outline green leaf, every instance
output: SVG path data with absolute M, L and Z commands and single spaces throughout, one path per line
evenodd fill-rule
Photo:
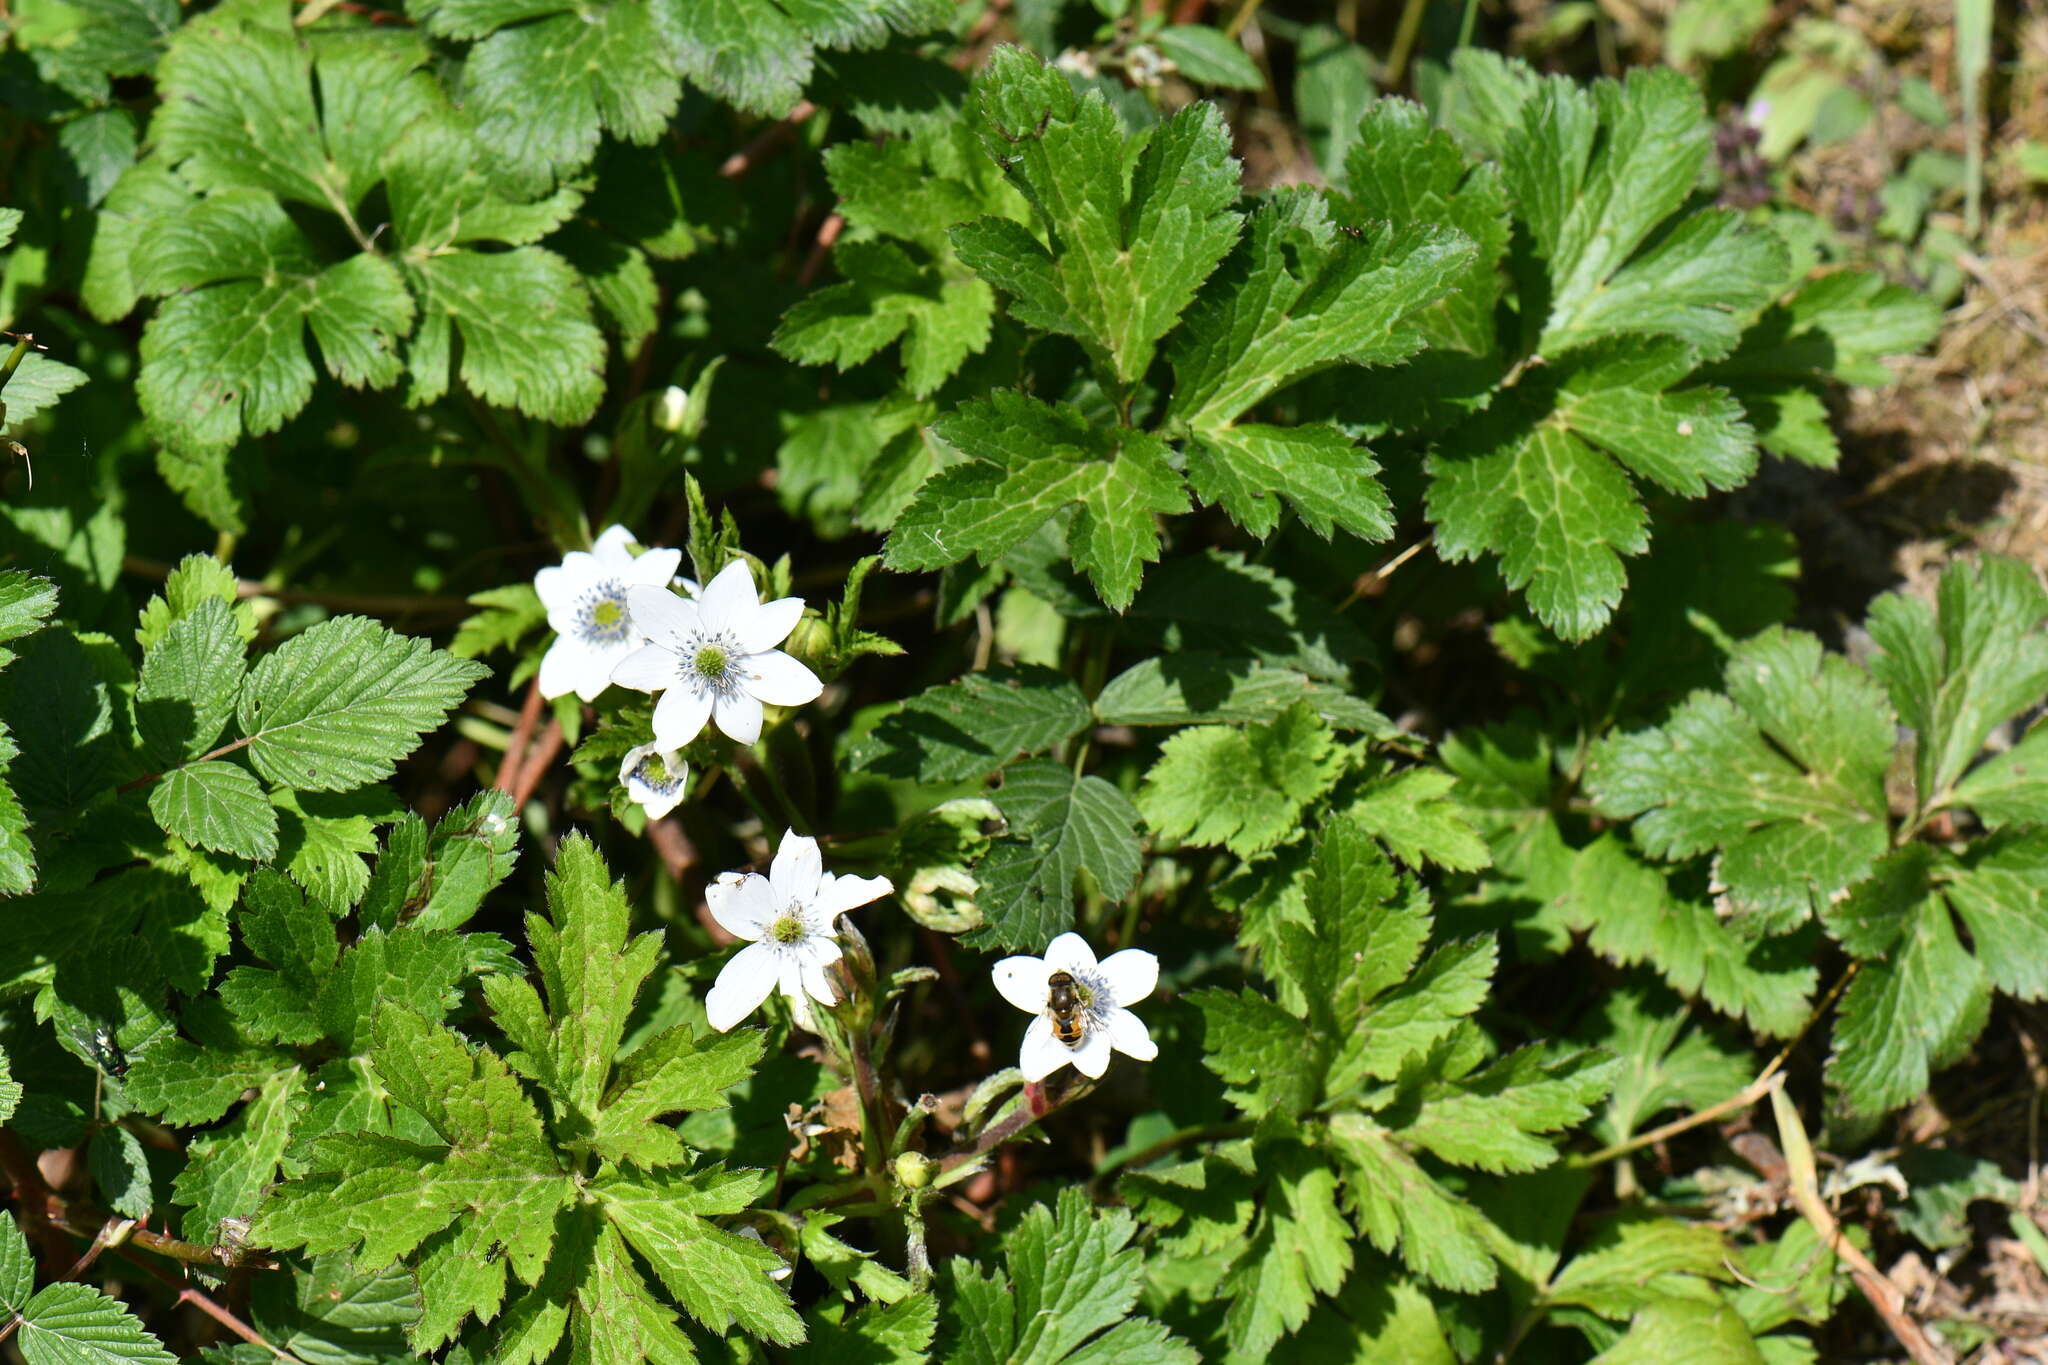
M 591 318 L 588 297 L 575 270 L 559 256 L 536 246 L 500 252 L 450 251 L 407 260 L 408 275 L 419 300 L 420 323 L 407 356 L 414 382 L 408 400 L 419 405 L 437 400 L 447 392 L 457 332 L 461 335 L 461 380 L 479 398 L 558 425 L 579 426 L 588 421 L 603 393 L 604 339 Z
M 1585 1035 L 1622 1059 L 1606 1104 L 1593 1129 L 1604 1145 L 1632 1137 L 1654 1117 L 1669 1110 L 1695 1111 L 1726 1099 L 1744 1089 L 1756 1070 L 1747 1049 L 1736 1049 L 1707 1029 L 1690 1025 L 1687 1013 L 1660 990 L 1630 989 L 1611 993 L 1600 1003 L 1598 1024 Z
M 848 749 L 850 766 L 923 783 L 957 782 L 985 775 L 1020 756 L 1041 753 L 1076 734 L 1091 721 L 1089 707 L 1077 688 L 1056 670 L 1028 666 L 975 672 L 909 699 Z
M 1474 262 L 1474 246 L 1464 238 L 1430 225 L 1343 231 L 1331 223 L 1325 199 L 1312 191 L 1294 190 L 1268 201 L 1251 216 L 1245 237 L 1203 289 L 1169 351 L 1177 379 L 1169 412 L 1204 437 L 1228 430 L 1236 419 L 1285 384 L 1339 362 L 1385 364 L 1404 359 L 1423 345 L 1413 316 L 1442 299 Z
M 46 580 L 17 570 L 0 571 L 0 644 L 36 633 L 58 604 L 56 588 Z M 22 895 L 34 890 L 37 870 L 35 851 L 28 836 L 28 819 L 10 784 L 0 781 L 0 895 Z M 0 721 L 0 779 L 6 779 L 18 751 L 5 723 Z M 13 660 L 14 652 L 0 647 L 0 668 Z
M 1654 857 L 1677 858 L 1718 850 L 1716 870 L 1732 909 L 1783 926 L 1793 925 L 1865 876 L 1890 841 L 1883 778 L 1891 756 L 1894 721 L 1883 696 L 1867 677 L 1841 657 L 1824 656 L 1817 639 L 1775 628 L 1734 648 L 1726 670 L 1727 696 L 1696 692 L 1662 727 L 1601 740 L 1592 751 L 1586 787 L 1601 810 L 1612 817 L 1633 817 L 1636 841 Z
M 1010 390 L 999 390 L 963 405 L 935 424 L 936 433 L 970 459 L 940 471 L 924 484 L 889 534 L 884 561 L 897 570 L 937 569 L 973 556 L 991 564 L 1068 506 L 1077 507 L 1067 533 L 1073 565 L 1087 573 L 1105 602 L 1118 611 L 1130 605 L 1146 561 L 1159 558 L 1158 514 L 1187 511 L 1189 503 L 1179 477 L 1169 465 L 1167 446 L 1156 436 L 1122 427 L 1097 425 L 1075 407 L 1047 403 Z
M 780 1259 L 762 1243 L 737 1236 L 708 1222 L 705 1216 L 738 1211 L 752 1201 L 766 1181 L 763 1172 L 727 1172 L 715 1167 L 689 1175 L 676 1169 L 599 1178 L 592 1186 L 609 1220 L 650 1265 L 677 1301 L 706 1328 L 722 1335 L 734 1322 L 751 1334 L 785 1345 L 803 1340 L 804 1330 L 784 1291 L 767 1274 L 780 1266 Z
M 1264 79 L 1259 67 L 1235 40 L 1217 29 L 1197 24 L 1171 24 L 1152 34 L 1152 41 L 1188 80 L 1202 84 L 1251 91 L 1263 90 Z
M 279 862 L 314 898 L 338 908 L 354 907 L 367 887 L 371 871 L 362 858 L 377 851 L 375 828 L 394 819 L 400 811 L 389 791 L 377 785 L 339 794 L 272 792 L 271 800 L 280 812 Z
M 88 1286 L 73 1283 L 56 1283 L 45 1287 L 19 1309 L 22 1324 L 15 1339 L 28 1365 L 172 1365 L 176 1358 L 114 1299 Z
M 838 1365 L 842 1362 L 859 1362 L 863 1365 L 924 1365 L 938 1321 L 937 1300 L 929 1294 L 916 1294 L 891 1303 L 868 1302 L 837 1323 L 815 1313 L 805 1315 L 809 1340 L 788 1358 L 797 1365 Z
M 210 1240 L 223 1220 L 233 1217 L 247 1218 L 255 1213 L 266 1189 L 275 1181 L 300 1112 L 301 1072 L 295 1067 L 275 1073 L 229 1125 L 190 1146 L 188 1162 L 172 1189 L 177 1202 L 192 1208 L 185 1225 L 198 1241 Z
M 236 629 L 244 645 L 253 642 L 257 631 L 253 607 L 241 597 L 240 584 L 232 570 L 211 555 L 188 554 L 168 576 L 161 595 L 150 599 L 139 614 L 135 640 L 147 655 L 159 643 L 174 622 L 197 612 L 207 600 L 216 599 L 231 609 Z
M 437 727 L 487 669 L 391 632 L 368 618 L 343 616 L 322 623 L 291 639 L 256 664 L 241 690 L 237 712 L 253 766 L 267 779 L 303 791 L 344 791 L 392 775 L 396 761 L 412 751 L 425 731 Z
M 151 1216 L 156 1202 L 151 1185 L 149 1163 L 136 1136 L 118 1123 L 99 1127 L 92 1136 L 87 1152 L 87 1165 L 99 1201 L 113 1211 L 130 1218 L 143 1219 Z
M 1485 841 L 1471 822 L 1470 815 L 1452 794 L 1457 780 L 1448 773 L 1431 767 L 1414 767 L 1374 778 L 1343 806 L 1344 815 L 1379 839 L 1402 863 L 1419 870 L 1426 862 L 1458 871 L 1475 871 L 1491 862 Z
M 518 861 L 518 829 L 509 794 L 487 790 L 444 815 L 430 833 L 425 822 L 409 811 L 392 827 L 361 901 L 358 914 L 362 924 L 392 930 L 404 921 L 432 931 L 460 928 L 477 912 L 484 896 L 507 877 Z
M 1059 762 L 1030 758 L 1004 769 L 1004 784 L 995 798 L 1007 822 L 1007 833 L 993 842 L 976 870 L 982 886 L 977 899 L 987 923 L 964 941 L 977 946 L 1034 951 L 1071 925 L 1075 880 L 1084 870 L 1103 895 L 1120 901 L 1137 877 L 1142 859 L 1135 830 L 1139 814 L 1122 792 L 1100 777 L 1078 776 Z
M 1225 1288 L 1233 1296 L 1223 1324 L 1231 1347 L 1230 1362 L 1266 1361 L 1280 1340 L 1298 1330 L 1306 1321 L 1317 1295 L 1336 1295 L 1353 1266 L 1352 1233 L 1337 1210 L 1338 1179 L 1329 1163 L 1293 1144 L 1261 1145 L 1257 1150 L 1261 1172 L 1269 1177 L 1263 1191 L 1263 1205 L 1250 1237 L 1226 1275 Z
M 1432 127 L 1428 113 L 1418 105 L 1401 99 L 1379 98 L 1366 109 L 1343 165 L 1348 196 L 1363 218 L 1406 228 L 1417 223 L 1449 227 L 1470 241 L 1474 248 L 1465 267 L 1455 275 L 1453 291 L 1414 321 L 1433 343 L 1481 355 L 1494 350 L 1494 305 L 1500 291 L 1499 266 L 1507 251 L 1510 233 L 1507 200 L 1497 165 L 1471 165 L 1448 133 Z
M 463 621 L 450 644 L 449 651 L 458 658 L 473 659 L 500 649 L 511 649 L 545 622 L 546 611 L 531 583 L 520 583 L 471 595 L 468 602 L 484 609 Z
M 962 260 L 1012 297 L 1011 314 L 1028 325 L 1075 338 L 1125 387 L 1137 381 L 1148 367 L 1155 347 L 1235 240 L 1241 220 L 1230 209 L 1238 194 L 1237 174 L 1220 118 L 1212 105 L 1196 103 L 1127 146 L 1109 104 L 1098 94 L 1079 97 L 1062 74 L 1015 47 L 997 48 L 977 83 L 974 102 L 984 144 L 1032 205 L 1051 246 L 1010 218 L 983 218 L 954 228 L 951 239 Z
M 255 1327 L 272 1343 L 311 1365 L 372 1365 L 409 1355 L 404 1331 L 421 1317 L 420 1295 L 410 1276 L 399 1270 L 360 1271 L 353 1268 L 340 1256 L 315 1257 L 310 1269 L 293 1274 L 258 1277 L 252 1295 Z
M 1654 1302 L 1633 1318 L 1626 1337 L 1593 1359 L 1593 1365 L 1764 1365 L 1766 1361 L 1748 1327 L 1732 1309 L 1719 1302 L 1672 1298 Z
M 606 1161 L 632 1161 L 645 1168 L 686 1163 L 689 1154 L 674 1130 L 655 1121 L 663 1116 L 727 1108 L 728 1092 L 751 1077 L 766 1045 L 766 1034 L 756 1030 L 696 1038 L 687 1025 L 678 1025 L 647 1041 L 620 1065 L 591 1133 L 590 1148 Z M 489 996 L 493 986 L 504 978 L 493 978 L 485 985 Z
M 18 430 L 31 420 L 54 405 L 62 396 L 84 385 L 89 377 L 84 372 L 33 349 L 24 354 L 14 374 L 0 391 L 0 407 L 4 407 L 4 430 Z
M 807 294 L 784 317 L 771 343 L 781 355 L 802 364 L 832 364 L 844 370 L 863 362 L 888 344 L 901 338 L 906 387 L 913 396 L 928 397 L 971 356 L 987 348 L 996 304 L 993 292 L 980 278 L 949 278 L 937 263 L 918 259 L 894 243 L 870 240 L 845 242 L 834 252 L 834 262 L 845 281 Z
M 1915 768 L 1921 802 L 1930 806 L 1942 802 L 1996 725 L 2048 697 L 2048 597 L 2028 565 L 2008 558 L 1952 563 L 1941 576 L 1936 609 L 1903 594 L 1886 594 L 1871 605 L 1866 626 L 1881 652 L 1871 658 L 1870 671 L 1884 683 L 1902 722 L 1916 733 Z
M 196 758 L 213 748 L 234 710 L 234 698 L 244 672 L 244 637 L 228 604 L 210 595 L 171 623 L 145 656 L 135 696 L 137 730 L 156 761 L 172 765 Z
M 1682 216 L 1653 242 L 1652 235 L 1683 206 L 1700 179 L 1711 153 L 1709 127 L 1693 84 L 1674 70 L 1638 69 L 1622 84 L 1602 80 L 1587 88 L 1560 77 L 1543 81 L 1503 143 L 1500 160 L 1506 185 L 1545 262 L 1552 295 L 1536 350 L 1549 356 L 1605 335 L 1658 333 L 1712 353 L 1733 348 L 1746 321 L 1786 283 L 1789 263 L 1783 246 L 1766 233 L 1745 229 L 1734 211 L 1700 210 Z
M 1303 809 L 1326 790 L 1343 767 L 1343 756 L 1335 750 L 1329 728 L 1304 702 L 1297 702 L 1269 724 L 1244 727 L 1204 726 L 1178 731 L 1162 745 L 1160 757 L 1148 773 L 1137 803 L 1148 824 L 1163 838 L 1200 845 L 1223 845 L 1242 858 L 1284 841 L 1300 827 Z
M 915 35 L 946 24 L 948 9 L 932 0 L 854 0 L 829 6 L 783 0 L 694 0 L 663 8 L 661 22 L 675 44 L 682 74 L 717 98 L 756 115 L 782 116 L 796 103 L 811 75 L 817 47 L 870 49 L 883 46 L 890 34 Z
M 1132 1314 L 1144 1281 L 1144 1253 L 1129 1245 L 1137 1225 L 1125 1210 L 1093 1210 L 1080 1190 L 1061 1190 L 1056 1211 L 1033 1205 L 1004 1238 L 1004 1272 L 986 1272 L 965 1258 L 953 1257 L 943 1271 L 950 1293 L 941 1297 L 945 1312 L 940 1357 L 958 1365 L 1110 1365 L 1191 1365 L 1199 1358 L 1192 1348 L 1154 1321 Z
M 148 803 L 152 815 L 163 830 L 199 847 L 257 861 L 268 861 L 277 851 L 277 814 L 254 777 L 234 763 L 214 759 L 170 770 L 151 790 Z
M 1864 961 L 1841 1001 L 1827 1073 L 1852 1111 L 1876 1116 L 1910 1102 L 1925 1091 L 1932 1070 L 1958 1058 L 1974 1040 L 1988 1017 L 1991 980 L 1958 938 L 1949 910 L 1932 888 L 1934 849 L 1917 843 L 1897 851 L 1878 866 L 1876 874 L 1830 909 L 1829 930 Z M 2038 965 L 2004 967 L 2038 975 Z M 2039 931 L 2027 936 L 2038 953 Z
M 1399 1250 L 1403 1262 L 1418 1275 L 1444 1288 L 1463 1293 L 1477 1293 L 1492 1287 L 1498 1277 L 1487 1243 L 1493 1234 L 1483 1215 L 1428 1174 L 1380 1125 L 1360 1114 L 1340 1114 L 1330 1124 L 1331 1149 L 1342 1164 L 1352 1213 L 1365 1237 L 1384 1253 Z
M 250 189 L 228 189 L 158 219 L 143 234 L 135 267 L 137 284 L 144 292 L 170 294 L 144 332 L 138 394 L 155 429 L 189 449 L 227 447 L 242 435 L 272 432 L 307 403 L 316 378 L 304 341 L 310 329 L 333 376 L 350 386 L 389 386 L 399 375 L 398 341 L 411 329 L 415 306 L 398 271 L 388 260 L 363 254 L 324 268 L 311 254 L 303 236 L 271 193 Z
M 36 1266 L 35 1259 L 18 1222 L 10 1217 L 0 1229 L 0 1308 L 10 1315 L 18 1313 L 31 1297 Z
M 1141 660 L 1105 685 L 1095 700 L 1096 719 L 1104 725 L 1179 725 L 1203 722 L 1269 722 L 1302 703 L 1334 728 L 1364 732 L 1375 738 L 1388 739 L 1400 732 L 1381 712 L 1343 688 L 1288 669 L 1270 667 L 1248 659 L 1223 657 L 1193 650 Z
M 314 1007 L 325 1035 L 351 1050 L 368 1044 L 380 1001 L 395 1002 L 424 1017 L 439 1018 L 460 1001 L 457 985 L 467 970 L 464 939 L 452 933 L 422 928 L 416 922 L 391 933 L 371 928 L 348 947 L 321 986 Z
M 1991 758 L 1965 776 L 1954 788 L 1954 803 L 1973 810 L 1986 825 L 1994 828 L 2011 823 L 2037 820 L 2048 805 L 2048 726 L 2037 724 L 2018 744 Z
M 1401 1129 L 1404 1140 L 1424 1148 L 1445 1162 L 1492 1171 L 1528 1171 L 1548 1165 L 1557 1155 L 1552 1141 L 1544 1136 L 1581 1124 L 1612 1088 L 1620 1060 L 1597 1050 L 1578 1051 L 1535 1045 L 1512 1052 L 1471 1076 L 1429 1084 L 1420 1091 L 1420 1111 Z

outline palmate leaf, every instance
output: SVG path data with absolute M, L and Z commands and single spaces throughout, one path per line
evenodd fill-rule
M 1891 839 L 1883 779 L 1892 754 L 1894 719 L 1878 686 L 1845 659 L 1824 655 L 1817 639 L 1775 627 L 1734 648 L 1726 669 L 1727 695 L 1695 693 L 1659 728 L 1604 739 L 1593 748 L 1586 787 L 1604 814 L 1635 818 L 1634 838 L 1648 853 L 1667 860 L 1717 851 L 1715 870 L 1731 908 L 1767 930 L 1790 928 L 1867 874 Z
M 971 556 L 991 564 L 1071 505 L 1074 510 L 1067 534 L 1073 564 L 1087 573 L 1105 602 L 1118 610 L 1128 606 L 1139 585 L 1143 562 L 1159 558 L 1158 514 L 1187 511 L 1189 500 L 1160 437 L 1119 426 L 1097 425 L 1073 406 L 1052 404 L 1009 390 L 998 390 L 949 412 L 933 429 L 970 459 L 941 471 L 925 482 L 889 534 L 884 561 L 897 570 L 937 569 Z
M 1921 802 L 1930 808 L 1945 803 L 1966 767 L 1977 757 L 1994 726 L 2048 697 L 2048 597 L 2030 567 L 2014 559 L 1988 558 L 1977 563 L 1955 562 L 1941 576 L 1936 607 L 1903 594 L 1886 594 L 1871 605 L 1867 626 L 1880 651 L 1871 661 L 1871 671 L 1884 683 L 1901 720 L 1916 733 L 1915 772 Z M 2048 806 L 2035 818 L 2048 820 Z
M 1629 474 L 1690 498 L 1743 484 L 1756 469 L 1756 445 L 1738 404 L 1722 390 L 1704 387 L 1678 388 L 1695 365 L 1693 355 L 1677 341 L 1649 341 L 1567 355 L 1497 399 L 1490 410 L 1449 435 L 1427 461 L 1431 482 L 1426 498 L 1440 553 L 1455 562 L 1496 551 L 1509 586 L 1526 590 L 1531 608 L 1542 622 L 1566 640 L 1586 639 L 1607 623 L 1627 581 L 1621 557 L 1641 553 L 1649 544 L 1647 516 Z
M 1141 378 L 1158 343 L 1235 240 L 1241 221 L 1230 209 L 1238 193 L 1236 166 L 1215 107 L 1198 102 L 1128 145 L 1107 102 L 1098 94 L 1079 97 L 1062 74 L 1016 47 L 997 48 L 977 83 L 974 102 L 984 145 L 1036 211 L 1050 246 L 1009 218 L 983 218 L 953 228 L 952 241 L 962 260 L 1011 296 L 1011 313 L 1029 325 L 1076 338 L 1125 387 Z
M 1326 790 L 1343 768 L 1343 755 L 1336 751 L 1329 728 L 1305 702 L 1297 701 L 1270 723 L 1246 727 L 1206 726 L 1183 729 L 1166 740 L 1138 798 L 1139 809 L 1155 832 L 1166 838 L 1199 845 L 1223 845 L 1242 858 L 1284 841 L 1298 829 L 1304 807 Z
M 936 263 L 913 257 L 907 249 L 889 241 L 854 241 L 836 249 L 834 261 L 845 281 L 807 294 L 785 316 L 772 342 L 777 352 L 804 365 L 830 363 L 842 369 L 857 365 L 900 337 L 907 389 L 915 396 L 928 396 L 970 356 L 983 350 L 989 341 L 995 309 L 995 295 L 984 281 L 974 278 L 947 278 Z
M 1843 998 L 1829 1074 L 1853 1110 L 1876 1115 L 1910 1102 L 1924 1091 L 1933 1070 L 1952 1061 L 1973 1043 L 1987 1019 L 1992 988 L 2030 1002 L 2048 996 L 2048 830 L 1996 834 L 1958 857 L 1927 844 L 1909 844 L 1884 858 L 1871 876 L 1823 914 L 1828 930 L 1862 965 Z M 1968 928 L 1969 947 L 1957 932 L 1952 915 Z
M 1337 524 L 1360 536 L 1379 539 L 1391 533 L 1388 503 L 1373 477 L 1378 469 L 1368 454 L 1332 427 L 1240 425 L 1237 419 L 1284 384 L 1340 362 L 1371 364 L 1401 360 L 1423 344 L 1412 317 L 1444 297 L 1474 258 L 1472 243 L 1432 225 L 1345 235 L 1332 224 L 1322 196 L 1301 190 L 1264 204 L 1251 218 L 1245 238 L 1206 285 L 1168 351 L 1178 378 L 1168 416 L 1189 430 L 1189 483 L 1204 501 L 1221 504 L 1237 523 L 1262 538 L 1275 528 L 1280 514 L 1272 493 L 1281 493 L 1310 527 L 1326 537 Z

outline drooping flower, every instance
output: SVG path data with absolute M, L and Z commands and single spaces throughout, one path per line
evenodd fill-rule
M 787 831 L 765 877 L 752 873 L 725 872 L 705 890 L 708 907 L 719 925 L 748 943 L 724 965 L 706 1000 L 709 1022 L 720 1031 L 727 1031 L 749 1015 L 777 988 L 799 1008 L 801 1021 L 808 999 L 830 1006 L 838 998 L 827 969 L 843 955 L 835 925 L 839 916 L 894 890 L 888 878 L 839 876 L 824 871 L 816 840 Z
M 1025 955 L 1004 958 L 993 966 L 994 985 L 1008 1002 L 1034 1016 L 1026 1031 L 1018 1064 L 1026 1081 L 1038 1082 L 1069 1062 L 1088 1077 L 1098 1078 L 1106 1072 L 1113 1049 L 1144 1062 L 1157 1057 L 1157 1048 L 1144 1024 L 1127 1007 L 1149 996 L 1157 983 L 1158 961 L 1153 953 L 1133 948 L 1122 949 L 1099 962 L 1082 936 L 1068 931 L 1053 939 L 1042 958 Z
M 661 587 L 637 586 L 628 593 L 635 625 L 647 642 L 618 662 L 611 679 L 624 687 L 661 694 L 653 718 L 655 744 L 666 750 L 678 748 L 695 738 L 709 718 L 737 743 L 752 744 L 760 737 L 764 703 L 791 707 L 816 699 L 823 685 L 808 667 L 776 648 L 794 629 L 803 611 L 803 599 L 789 596 L 762 604 L 747 563 L 738 559 L 724 568 L 691 600 Z
M 667 816 L 684 797 L 689 771 L 675 750 L 662 751 L 653 743 L 629 749 L 622 761 L 618 778 L 631 800 L 644 807 L 649 820 Z
M 639 646 L 644 637 L 631 618 L 628 590 L 634 586 L 664 586 L 675 576 L 681 560 L 681 550 L 653 547 L 636 556 L 632 553 L 633 536 L 625 527 L 613 524 L 600 535 L 590 551 L 570 551 L 559 565 L 539 570 L 533 583 L 558 638 L 544 656 L 537 681 L 541 696 L 550 700 L 572 691 L 585 701 L 594 700 L 610 682 L 614 668 Z

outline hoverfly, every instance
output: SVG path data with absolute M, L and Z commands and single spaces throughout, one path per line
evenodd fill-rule
M 1055 970 L 1048 978 L 1048 1003 L 1054 1036 L 1072 1049 L 1080 1044 L 1084 1034 L 1084 1007 L 1078 983 L 1071 974 L 1063 970 Z

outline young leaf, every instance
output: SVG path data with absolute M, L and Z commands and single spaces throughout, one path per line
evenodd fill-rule
M 962 260 L 1012 297 L 1011 314 L 1028 325 L 1075 338 L 1125 388 L 1142 378 L 1157 345 L 1235 240 L 1241 221 L 1230 209 L 1238 194 L 1236 166 L 1214 105 L 1195 103 L 1127 147 L 1109 105 L 1099 94 L 1078 96 L 1063 74 L 1014 46 L 996 49 L 976 86 L 975 107 L 985 145 L 1032 205 L 1050 242 L 1049 247 L 1017 221 L 985 217 L 953 228 L 952 241 Z
M 1139 809 L 1153 829 L 1164 838 L 1201 845 L 1222 845 L 1243 858 L 1282 842 L 1299 828 L 1304 807 L 1327 789 L 1343 767 L 1343 755 L 1335 750 L 1329 728 L 1304 702 L 1296 702 L 1270 723 L 1238 729 L 1224 726 L 1192 727 L 1175 733 L 1165 742 L 1138 798 Z

